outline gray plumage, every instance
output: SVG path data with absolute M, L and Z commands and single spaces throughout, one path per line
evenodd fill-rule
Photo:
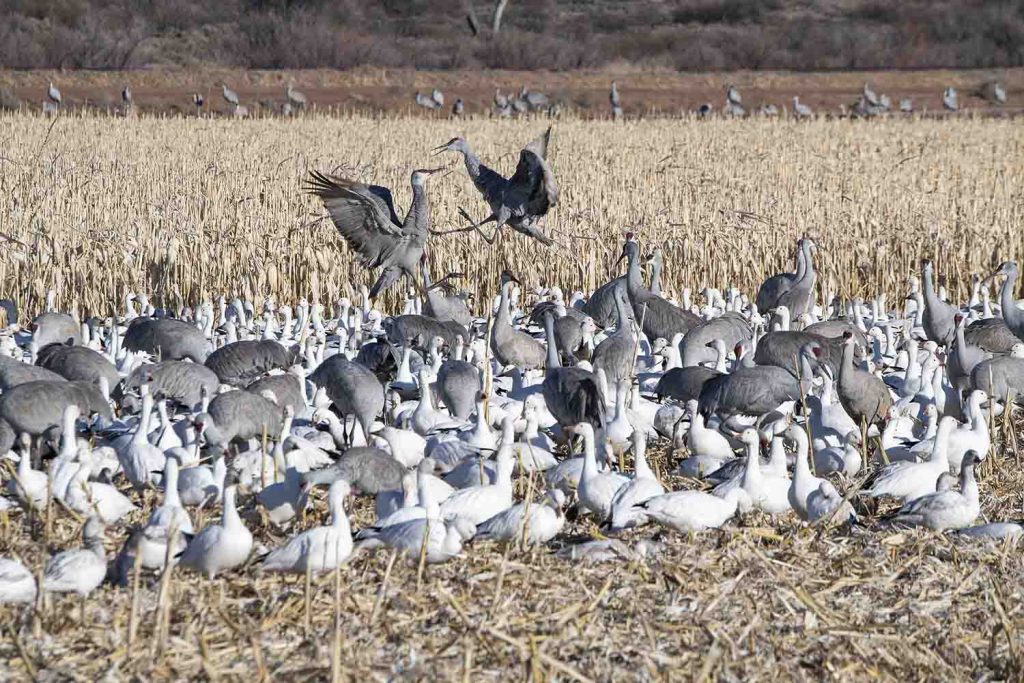
M 517 281 L 506 271 L 501 274 L 501 293 L 498 313 L 493 322 L 490 345 L 495 357 L 502 366 L 513 366 L 522 370 L 539 368 L 544 366 L 546 352 L 543 346 L 529 335 L 513 327 L 510 311 L 510 291 L 512 283 Z M 552 338 L 552 346 L 554 349 L 554 342 Z
M 319 470 L 303 473 L 302 478 L 304 483 L 312 485 L 328 485 L 339 479 L 345 479 L 356 489 L 366 494 L 375 495 L 380 492 L 401 489 L 403 477 L 407 471 L 404 466 L 383 450 L 371 447 L 355 447 L 346 450 L 338 460 L 330 466 Z
M 226 86 L 226 84 L 222 84 L 222 93 L 224 98 L 228 103 L 237 107 L 240 102 L 238 94 L 234 91 Z
M 6 316 L 6 325 L 15 325 L 18 321 L 18 309 L 16 304 L 13 300 L 5 298 L 0 298 L 0 308 Z
M 830 340 L 841 339 L 847 333 L 853 334 L 858 344 L 865 348 L 868 348 L 868 339 L 864 332 L 851 322 L 847 320 L 839 319 L 833 319 L 831 320 L 821 321 L 807 326 L 802 331 L 809 334 L 813 334 Z
M 762 416 L 777 409 L 783 402 L 799 400 L 809 389 L 812 374 L 811 359 L 817 358 L 821 351 L 821 347 L 812 342 L 802 349 L 800 357 L 800 381 L 791 373 L 777 366 L 742 365 L 730 374 L 713 377 L 705 383 L 698 400 L 701 414 L 707 417 L 717 414 L 727 417 L 735 415 Z
M 301 384 L 303 380 L 290 372 L 284 374 L 270 375 L 257 380 L 248 385 L 244 390 L 263 396 L 266 391 L 272 392 L 278 406 L 282 408 L 291 407 L 297 414 L 306 408 L 306 404 Z
M 442 402 L 453 416 L 466 421 L 474 413 L 477 397 L 482 390 L 482 383 L 479 370 L 472 364 L 461 360 L 449 359 L 442 364 L 438 372 L 436 382 L 437 392 Z
M 362 428 L 364 435 L 369 435 L 375 418 L 383 412 L 385 404 L 384 387 L 374 374 L 365 366 L 349 360 L 342 353 L 326 358 L 307 378 L 318 386 L 324 387 L 329 397 L 340 414 L 344 416 L 354 416 Z
M 802 256 L 803 267 L 789 288 L 780 294 L 775 303 L 775 307 L 782 306 L 788 308 L 794 319 L 808 312 L 813 304 L 813 290 L 816 279 L 816 272 L 813 266 L 813 250 L 815 246 L 812 240 L 806 238 L 801 240 L 799 245 Z
M 769 365 L 781 368 L 795 376 L 798 371 L 801 351 L 807 344 L 818 344 L 823 352 L 812 364 L 812 369 L 826 364 L 834 374 L 839 368 L 842 358 L 842 345 L 838 340 L 830 339 L 805 331 L 778 331 L 768 333 L 759 339 L 754 356 L 755 363 L 759 365 Z
M 615 304 L 615 291 L 619 284 L 627 281 L 624 275 L 611 280 L 595 290 L 582 307 L 581 311 L 591 317 L 600 328 L 606 328 L 615 322 L 616 311 Z
M 632 377 L 635 365 L 637 341 L 634 332 L 634 323 L 635 315 L 629 304 L 624 284 L 617 288 L 615 298 L 618 322 L 615 332 L 604 339 L 595 349 L 592 362 L 595 372 L 599 369 L 604 369 L 608 383 L 616 383 Z
M 63 313 L 47 312 L 36 317 L 33 322 L 33 340 L 39 349 L 52 343 L 72 343 L 76 345 L 81 344 L 81 328 L 79 324 L 72 316 Z
M 735 347 L 738 343 L 750 341 L 753 335 L 749 322 L 738 313 L 727 312 L 720 316 L 691 328 L 684 336 L 679 345 L 681 363 L 686 367 L 717 360 L 717 353 L 711 345 L 714 340 L 721 340 L 727 349 Z
M 192 409 L 200 404 L 204 389 L 209 397 L 215 396 L 220 383 L 215 373 L 204 365 L 188 361 L 174 360 L 153 364 L 143 365 L 135 369 L 122 385 L 121 389 L 124 394 L 139 390 L 142 385 L 148 383 L 150 391 L 156 400 L 167 400 Z
M 473 321 L 473 316 L 466 303 L 465 298 L 452 294 L 447 294 L 444 290 L 448 278 L 459 274 L 449 274 L 437 282 L 431 282 L 425 259 L 421 259 L 421 268 L 426 296 L 423 309 L 424 314 L 440 321 L 453 321 L 464 327 L 469 327 Z
M 414 346 L 425 347 L 436 337 L 441 337 L 448 346 L 454 347 L 460 335 L 465 341 L 470 336 L 467 329 L 455 321 L 441 321 L 425 315 L 407 314 L 386 319 L 383 324 L 389 342 L 396 346 L 404 346 L 411 342 Z
M 418 169 L 411 174 L 412 202 L 403 221 L 396 212 L 391 192 L 386 187 L 370 185 L 313 171 L 307 185 L 308 191 L 321 199 L 334 224 L 350 248 L 360 255 L 360 265 L 365 268 L 382 268 L 381 273 L 369 292 L 371 297 L 376 297 L 397 281 L 403 273 L 415 285 L 417 268 L 423 254 L 430 227 L 430 209 L 425 187 L 426 177 L 442 169 Z
M 40 435 L 49 429 L 61 426 L 64 409 L 69 405 L 77 405 L 83 417 L 95 413 L 109 420 L 112 416 L 110 408 L 97 388 L 89 382 L 47 381 L 35 381 L 21 384 L 10 389 L 0 396 L 0 418 L 6 421 L 16 433 L 27 433 L 34 436 Z
M 244 387 L 258 379 L 271 370 L 276 369 L 286 369 L 294 363 L 294 354 L 279 343 L 271 340 L 241 340 L 227 344 L 211 353 L 203 364 L 216 374 L 221 383 L 237 387 Z
M 944 346 L 948 346 L 954 340 L 955 330 L 955 324 L 954 319 L 957 309 L 939 298 L 934 285 L 933 276 L 933 268 L 930 261 L 924 261 L 922 265 L 922 291 L 925 305 L 922 318 L 924 330 L 928 339 Z
M 964 329 L 964 336 L 967 343 L 980 348 L 989 353 L 1005 354 L 1009 352 L 1013 345 L 1021 341 L 1009 328 L 1004 319 L 999 317 L 993 317 L 974 321 Z
M 520 152 L 518 164 L 513 175 L 507 179 L 481 163 L 463 138 L 454 138 L 434 151 L 453 151 L 462 153 L 467 171 L 477 189 L 490 206 L 491 214 L 480 222 L 473 222 L 474 229 L 490 222 L 495 222 L 495 230 L 488 242 L 492 242 L 501 227 L 507 224 L 518 232 L 538 240 L 547 246 L 555 243 L 540 231 L 539 222 L 558 202 L 558 188 L 551 170 L 547 162 L 547 154 L 551 131 L 550 126 L 545 133 L 525 146 Z
M 219 394 L 211 401 L 207 413 L 198 415 L 195 419 L 197 426 L 202 424 L 202 432 L 208 444 L 224 448 L 234 440 L 243 441 L 254 438 L 261 438 L 265 432 L 271 440 L 280 434 L 283 409 L 261 396 L 246 391 L 236 390 Z
M 69 380 L 79 380 L 91 382 L 98 386 L 102 377 L 106 380 L 108 389 L 116 387 L 121 378 L 113 364 L 103 354 L 84 346 L 70 346 L 55 343 L 38 350 L 36 364 L 41 367 L 54 372 Z
M 869 372 L 856 366 L 854 360 L 854 349 L 856 342 L 852 335 L 845 335 L 842 359 L 840 365 L 836 390 L 843 408 L 856 424 L 881 425 L 887 419 L 892 403 L 892 398 L 885 383 Z
M 123 340 L 123 347 L 129 351 L 142 351 L 154 356 L 162 361 L 188 359 L 198 363 L 203 363 L 209 354 L 210 345 L 200 329 L 188 323 L 170 318 L 138 317 L 130 323 Z
M 1019 272 L 1017 262 L 1009 261 L 1001 264 L 996 274 L 1006 276 L 1000 292 L 1001 315 L 1011 333 L 1024 342 L 1024 312 L 1016 304 L 1014 291 Z
M 698 399 L 706 383 L 710 380 L 724 374 L 714 369 L 699 365 L 685 367 L 674 368 L 666 372 L 659 380 L 654 393 L 660 399 L 669 398 L 684 402 Z
M 22 362 L 4 355 L 0 355 L 0 391 L 5 392 L 11 388 L 27 382 L 40 381 L 60 382 L 66 379 L 60 375 L 44 368 Z
M 803 275 L 805 265 L 803 248 L 799 243 L 796 255 L 796 268 L 794 273 L 785 272 L 774 275 L 766 279 L 759 288 L 755 300 L 755 304 L 759 313 L 764 316 L 772 309 L 776 308 L 780 297 L 791 289 L 794 283 Z
M 541 391 L 548 409 L 562 427 L 584 423 L 590 423 L 595 429 L 603 428 L 605 421 L 605 403 L 596 374 L 578 367 L 560 367 L 554 341 L 549 341 L 547 352 L 547 365 Z M 545 327 L 549 340 L 553 335 L 553 318 L 550 313 L 545 318 Z
M 296 107 L 303 108 L 307 105 L 307 98 L 302 92 L 295 90 L 292 83 L 289 83 L 286 93 L 289 102 Z
M 672 304 L 663 298 L 650 292 L 643 284 L 638 257 L 638 247 L 630 232 L 623 247 L 622 257 L 628 258 L 628 270 L 626 278 L 627 289 L 634 313 L 638 321 L 642 321 L 642 330 L 650 341 L 660 337 L 670 341 L 677 333 L 685 333 L 703 322 L 701 318 Z
M 1009 397 L 1012 402 L 1024 394 L 1024 359 L 1012 356 L 999 356 L 976 364 L 971 373 L 971 383 L 974 389 L 982 390 L 991 398 L 997 400 L 1005 400 Z
M 16 439 L 16 435 L 13 428 L 11 426 L 5 419 L 0 418 L 0 454 L 7 454 L 12 448 Z
M 991 357 L 991 353 L 977 345 L 967 341 L 965 335 L 964 319 L 962 315 L 957 315 L 955 319 L 956 325 L 955 338 L 946 358 L 946 367 L 949 380 L 957 389 L 962 391 L 971 389 L 971 372 L 977 364 Z M 1003 321 L 994 318 L 989 320 Z M 1010 337 L 1014 336 L 1006 330 Z

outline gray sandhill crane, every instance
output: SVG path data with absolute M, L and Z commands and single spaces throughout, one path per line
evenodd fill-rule
M 871 373 L 856 366 L 854 362 L 854 347 L 857 342 L 852 334 L 846 333 L 843 340 L 844 345 L 836 389 L 843 408 L 857 425 L 880 425 L 887 419 L 892 403 L 892 397 L 885 383 Z
M 663 298 L 650 292 L 643 284 L 638 255 L 638 246 L 632 233 L 627 233 L 620 261 L 624 258 L 628 259 L 628 267 L 626 281 L 629 298 L 636 316 L 642 323 L 642 330 L 650 341 L 659 337 L 670 340 L 677 333 L 685 333 L 703 322 L 697 315 L 679 308 Z
M 71 315 L 51 311 L 40 314 L 33 321 L 34 332 L 33 339 L 37 347 L 41 348 L 52 343 L 64 343 L 81 344 L 81 326 Z
M 944 108 L 950 111 L 958 111 L 958 95 L 956 89 L 950 86 L 943 91 L 942 102 Z
M 710 117 L 713 113 L 714 109 L 713 105 L 709 102 L 705 102 L 700 105 L 697 110 L 698 116 L 702 118 L 706 118 Z
M 1007 99 L 1005 89 L 1002 84 L 996 81 L 988 81 L 980 86 L 974 93 L 977 97 L 1000 104 L 1005 104 Z
M 482 384 L 479 370 L 471 362 L 450 358 L 441 365 L 437 375 L 437 391 L 442 402 L 453 416 L 461 420 L 468 420 L 476 407 L 476 398 L 482 390 Z
M 869 86 L 868 82 L 865 81 L 862 92 L 862 96 L 867 103 L 872 106 L 879 106 L 880 100 L 876 94 Z
M 1014 294 L 1014 290 L 1019 274 L 1017 262 L 1009 261 L 1001 264 L 994 276 L 1006 276 L 1000 291 L 1001 315 L 1007 327 L 1019 340 L 1024 341 L 1024 311 L 1017 307 Z
M 506 110 L 509 106 L 509 98 L 505 95 L 501 93 L 500 89 L 496 89 L 493 100 L 495 109 L 499 111 Z
M 928 339 L 944 346 L 948 346 L 953 341 L 955 334 L 955 323 L 954 319 L 957 309 L 949 304 L 941 300 L 935 288 L 932 262 L 925 260 L 922 264 L 922 290 L 924 298 L 923 327 Z
M 774 275 L 766 279 L 759 288 L 755 298 L 755 304 L 758 311 L 761 315 L 765 315 L 768 311 L 776 307 L 781 296 L 790 290 L 795 282 L 803 276 L 805 268 L 804 250 L 801 239 L 798 243 L 796 255 L 796 267 L 794 273 L 785 272 Z
M 47 93 L 49 99 L 53 104 L 58 105 L 62 104 L 62 95 L 59 89 L 50 81 Z
M 65 407 L 75 404 L 82 415 L 98 414 L 107 420 L 112 417 L 111 408 L 97 387 L 88 382 L 50 381 L 34 381 L 17 385 L 0 395 L 0 418 L 7 422 L 15 432 L 38 436 L 52 428 L 61 426 Z
M 1008 399 L 1012 402 L 1020 399 L 1024 394 L 1024 343 L 1020 343 L 1015 346 L 1010 355 L 1004 356 L 998 356 L 978 363 L 971 372 L 971 383 L 974 389 L 982 390 L 993 400 L 1003 401 Z
M 289 368 L 295 360 L 293 353 L 275 340 L 240 340 L 225 345 L 211 353 L 205 360 L 205 366 L 214 372 L 221 383 L 241 388 L 255 381 L 271 370 Z
M 798 118 L 809 118 L 813 116 L 813 112 L 810 107 L 800 102 L 798 96 L 793 96 L 793 113 Z
M 194 418 L 196 428 L 210 446 L 224 450 L 232 441 L 243 441 L 261 437 L 265 434 L 275 435 L 280 433 L 283 416 L 283 409 L 265 398 L 247 391 L 230 391 L 217 395 L 211 402 L 206 413 L 201 413 Z
M 84 346 L 70 346 L 62 344 L 52 344 L 38 350 L 36 364 L 41 367 L 52 371 L 71 381 L 87 381 L 99 386 L 101 379 L 105 380 L 108 389 L 116 387 L 121 379 L 115 367 L 103 354 Z
M 623 118 L 623 110 L 621 106 L 620 97 L 616 81 L 612 81 L 610 93 L 609 97 L 611 109 L 611 113 L 613 120 L 619 120 Z
M 452 109 L 452 116 L 457 118 L 458 117 L 462 117 L 464 114 L 464 103 L 462 98 L 457 98 L 454 103 Z
M 561 367 L 553 335 L 554 319 L 550 311 L 545 314 L 545 329 L 548 336 L 547 355 L 545 377 L 542 384 L 542 394 L 547 408 L 562 427 L 584 423 L 588 423 L 596 429 L 603 428 L 605 421 L 605 404 L 598 379 L 594 373 L 579 367 Z
M 195 92 L 192 95 L 192 100 L 196 110 L 196 115 L 199 116 L 202 108 L 205 102 L 204 96 L 201 93 Z
M 459 335 L 468 340 L 469 336 L 467 328 L 457 322 L 450 320 L 439 320 L 426 315 L 406 314 L 385 320 L 383 325 L 389 342 L 395 346 L 403 346 L 410 342 L 425 347 L 436 337 L 441 337 L 447 345 L 453 348 Z
M 289 82 L 286 93 L 288 102 L 297 108 L 305 108 L 307 105 L 307 97 L 302 92 L 295 90 L 292 82 Z
M 150 392 L 156 400 L 166 400 L 192 410 L 201 405 L 204 397 L 211 398 L 216 395 L 220 382 L 215 373 L 201 363 L 181 360 L 169 360 L 158 363 L 142 365 L 135 369 L 114 392 L 114 397 L 124 402 L 128 398 L 119 398 L 133 392 L 138 392 L 143 384 L 148 384 Z
M 418 286 L 416 270 L 424 251 L 430 228 L 430 210 L 425 184 L 429 176 L 443 169 L 417 169 L 411 174 L 412 202 L 403 221 L 397 215 L 390 190 L 382 186 L 370 185 L 313 171 L 307 185 L 308 191 L 321 198 L 335 226 L 351 249 L 359 254 L 361 266 L 365 268 L 383 268 L 380 275 L 370 290 L 369 297 L 375 298 L 393 284 L 404 274 L 413 284 Z
M 453 321 L 467 328 L 474 322 L 472 313 L 467 305 L 465 297 L 446 293 L 444 289 L 449 279 L 460 276 L 460 273 L 450 273 L 436 282 L 431 282 L 425 256 L 421 260 L 421 271 L 423 278 L 423 288 L 426 294 L 426 299 L 424 303 L 423 313 L 440 321 Z
M 715 340 L 720 340 L 726 349 L 733 348 L 738 344 L 751 342 L 753 332 L 749 323 L 742 315 L 732 312 L 726 312 L 725 314 L 696 326 L 687 332 L 679 344 L 680 359 L 684 368 L 706 362 L 716 362 L 718 354 L 714 349 Z
M 284 374 L 268 375 L 257 380 L 246 386 L 244 390 L 266 397 L 271 394 L 275 403 L 282 408 L 290 407 L 296 414 L 306 409 L 306 402 L 302 385 L 305 380 L 304 376 L 298 376 L 291 371 Z
M 59 382 L 64 381 L 64 377 L 50 370 L 16 360 L 5 355 L 0 355 L 0 392 L 5 392 L 11 388 L 28 382 L 41 381 Z
M 513 327 L 510 312 L 510 290 L 514 283 L 519 283 L 507 270 L 501 274 L 500 286 L 501 290 L 499 308 L 493 323 L 490 345 L 495 357 L 502 366 L 513 366 L 521 370 L 540 368 L 544 366 L 546 352 L 543 346 L 528 334 Z M 554 337 L 551 342 L 554 348 Z
M 899 103 L 899 110 L 903 113 L 908 113 L 908 114 L 913 112 L 913 103 L 911 98 L 902 98 Z
M 792 282 L 792 286 L 786 291 L 782 292 L 776 300 L 775 307 L 784 306 L 788 309 L 792 316 L 797 317 L 809 312 L 813 305 L 813 290 L 816 279 L 816 273 L 813 263 L 813 253 L 816 248 L 815 242 L 807 238 L 800 240 L 799 246 L 802 254 L 803 268 L 798 277 Z
M 374 419 L 383 412 L 385 404 L 384 387 L 371 370 L 361 364 L 347 359 L 344 354 L 336 354 L 326 359 L 309 375 L 309 379 L 318 387 L 323 387 L 337 410 L 344 417 L 353 416 L 361 428 L 365 437 L 369 439 Z M 346 437 L 351 444 L 352 433 L 348 433 Z
M 473 224 L 457 231 L 477 230 L 488 243 L 493 243 L 501 227 L 507 224 L 518 232 L 541 241 L 546 246 L 554 243 L 540 231 L 538 223 L 558 202 L 558 188 L 551 170 L 546 160 L 551 131 L 550 126 L 545 133 L 529 143 L 521 151 L 514 175 L 507 179 L 481 163 L 479 159 L 471 150 L 466 140 L 458 137 L 434 149 L 435 153 L 450 151 L 461 153 L 468 173 L 477 189 L 491 207 L 491 214 L 481 221 L 475 223 L 463 209 L 459 212 Z M 489 239 L 479 228 L 489 222 L 495 222 L 495 229 Z
M 550 100 L 547 95 L 541 92 L 528 90 L 526 86 L 523 86 L 519 94 L 519 99 L 525 102 L 530 109 L 536 111 L 546 109 L 549 105 Z
M 238 94 L 233 90 L 229 88 L 226 84 L 222 83 L 222 95 L 226 102 L 236 108 L 239 106 L 240 102 Z
M 424 108 L 432 110 L 439 109 L 441 105 L 432 97 L 417 91 L 414 96 L 414 100 L 416 104 Z
M 834 374 L 839 368 L 842 357 L 842 347 L 840 340 L 828 338 L 805 330 L 780 330 L 770 332 L 762 336 L 758 341 L 753 360 L 759 365 L 773 365 L 794 374 L 799 366 L 799 353 L 808 344 L 818 344 L 822 350 L 812 367 L 827 365 Z
M 383 450 L 372 447 L 356 447 L 347 449 L 333 465 L 322 469 L 304 473 L 301 478 L 304 484 L 312 486 L 328 485 L 340 479 L 349 482 L 353 488 L 363 493 L 373 495 L 385 491 L 393 491 L 402 487 L 402 479 L 406 472 L 405 468 L 400 462 Z
M 604 339 L 595 349 L 592 362 L 595 372 L 599 369 L 604 369 L 608 383 L 631 379 L 634 371 L 636 352 L 636 340 L 634 332 L 635 315 L 629 303 L 625 284 L 621 284 L 615 290 L 615 301 L 617 313 L 617 326 L 615 332 Z
M 127 109 L 133 107 L 133 98 L 131 90 L 129 85 L 125 85 L 121 92 L 122 102 L 123 106 Z
M 183 321 L 167 318 L 137 317 L 129 325 L 122 343 L 124 348 L 129 351 L 142 351 L 162 360 L 179 360 L 187 358 L 197 363 L 204 363 L 210 351 L 210 344 L 200 329 Z
M 726 98 L 723 110 L 726 115 L 736 117 L 744 117 L 745 111 L 742 105 L 742 99 L 740 94 L 734 85 L 730 84 L 726 90 Z
M 438 88 L 433 88 L 430 96 L 437 106 L 438 109 L 443 106 L 445 102 L 444 94 Z

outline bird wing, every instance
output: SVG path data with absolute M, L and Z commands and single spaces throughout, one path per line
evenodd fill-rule
M 333 223 L 351 248 L 361 254 L 363 267 L 375 267 L 381 265 L 392 252 L 398 238 L 402 238 L 402 224 L 395 211 L 391 193 L 387 188 L 363 184 L 355 181 L 329 176 L 313 170 L 306 186 L 310 193 L 320 197 L 331 216 Z
M 542 216 L 557 203 L 558 191 L 553 175 L 544 158 L 531 149 L 529 145 L 521 151 L 519 161 L 515 172 L 508 182 L 504 204 L 514 209 L 521 208 L 529 215 Z
M 529 143 L 524 148 L 525 150 L 529 150 L 543 159 L 546 159 L 548 155 L 547 151 L 549 145 L 552 128 L 550 125 L 545 132 Z

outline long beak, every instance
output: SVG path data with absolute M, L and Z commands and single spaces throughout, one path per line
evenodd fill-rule
M 432 155 L 437 155 L 442 153 L 448 151 L 448 147 L 447 143 L 431 149 Z
M 447 170 L 447 167 L 437 167 L 439 168 L 427 169 L 418 169 L 417 168 L 418 172 L 430 175 L 436 174 L 436 173 Z
M 620 257 L 615 261 L 616 265 L 618 265 L 627 255 L 625 251 L 623 251 L 620 255 Z

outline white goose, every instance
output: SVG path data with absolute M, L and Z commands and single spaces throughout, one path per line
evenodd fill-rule
M 181 469 L 178 475 L 178 485 L 179 497 L 183 505 L 190 506 L 204 505 L 210 501 L 219 498 L 222 493 L 227 472 L 226 460 L 221 453 L 216 453 L 212 466 L 200 465 Z M 173 448 L 170 454 L 182 455 Z
M 496 457 L 496 473 L 494 483 L 474 486 L 457 490 L 441 504 L 440 511 L 441 519 L 448 521 L 458 518 L 468 520 L 475 526 L 512 506 L 513 497 L 512 475 L 515 463 L 511 448 L 502 447 Z
M 814 452 L 815 471 L 821 475 L 839 472 L 848 477 L 855 476 L 861 469 L 863 462 L 863 457 L 860 449 L 861 435 L 859 431 L 853 430 L 846 435 L 843 445 L 823 447 Z
M 949 468 L 948 451 L 948 438 L 957 424 L 955 418 L 947 415 L 940 420 L 935 442 L 930 459 L 924 462 L 897 462 L 880 469 L 870 482 L 870 486 L 864 494 L 873 497 L 889 496 L 901 499 L 905 502 L 935 492 L 936 482 L 940 474 L 947 472 Z
M 562 532 L 565 522 L 563 508 L 566 498 L 562 491 L 555 489 L 547 492 L 541 502 L 519 503 L 496 515 L 476 528 L 476 538 L 503 541 L 514 541 L 522 537 L 527 545 L 543 545 Z
M 684 476 L 702 478 L 716 471 L 727 461 L 734 459 L 734 453 L 728 440 L 718 430 L 706 428 L 703 416 L 699 414 L 697 400 L 687 401 L 687 410 L 690 420 L 690 427 L 686 437 L 686 443 L 690 456 L 679 463 L 677 471 Z
M 18 560 L 4 557 L 0 557 L 0 604 L 9 603 L 32 603 L 36 596 L 36 583 L 32 573 Z
M 262 567 L 265 571 L 274 571 L 304 574 L 308 571 L 315 574 L 335 569 L 347 560 L 352 554 L 353 544 L 349 521 L 344 508 L 345 499 L 351 490 L 347 481 L 339 479 L 331 484 L 328 494 L 331 522 L 329 526 L 312 528 L 290 539 L 286 545 L 271 552 L 263 562 Z
M 621 474 L 610 472 L 599 472 L 596 460 L 596 452 L 593 426 L 588 423 L 580 423 L 569 430 L 583 436 L 584 450 L 582 469 L 577 490 L 580 505 L 585 510 L 592 512 L 599 521 L 607 520 L 611 512 L 613 499 L 620 488 L 627 484 L 629 480 Z
M 635 457 L 635 476 L 617 491 L 611 503 L 610 528 L 616 531 L 646 524 L 648 520 L 642 508 L 636 507 L 642 502 L 665 493 L 664 487 L 651 469 L 646 458 L 646 435 L 638 430 L 631 435 Z
M 794 425 L 787 429 L 787 434 L 796 444 L 796 457 L 794 473 L 788 493 L 788 499 L 791 506 L 800 518 L 804 520 L 808 519 L 807 501 L 809 496 L 820 487 L 820 483 L 825 480 L 811 474 L 808 458 L 808 439 L 806 433 L 802 427 Z
M 740 438 L 746 449 L 746 462 L 741 481 L 731 480 L 715 488 L 712 494 L 723 497 L 738 486 L 746 492 L 753 506 L 769 514 L 778 514 L 790 510 L 789 495 L 790 482 L 787 476 L 769 475 L 761 471 L 759 452 L 760 436 L 755 429 L 749 428 L 743 431 Z
M 9 479 L 5 484 L 5 489 L 26 507 L 32 506 L 39 510 L 43 509 L 47 504 L 50 487 L 47 473 L 32 469 L 29 444 L 22 443 L 19 460 L 16 470 L 16 476 Z
M 175 545 L 171 549 L 171 557 L 177 557 L 187 546 L 186 536 L 193 534 L 194 530 L 190 516 L 183 506 L 178 494 L 178 480 L 179 460 L 174 454 L 166 458 L 164 469 L 164 492 L 162 504 L 152 511 L 143 532 L 138 549 L 142 558 L 142 566 L 148 569 L 162 569 L 167 559 L 168 546 L 172 541 L 172 532 L 177 531 L 173 536 Z
M 236 506 L 236 495 L 237 485 L 233 483 L 223 488 L 223 510 L 221 523 L 208 525 L 190 541 L 180 560 L 180 564 L 191 568 L 212 580 L 218 572 L 228 571 L 244 564 L 248 558 L 253 546 L 253 537 L 239 516 Z
M 152 483 L 156 483 L 154 473 L 159 471 L 163 467 L 165 459 L 162 451 L 148 441 L 148 435 L 154 401 L 149 391 L 144 389 L 142 399 L 142 408 L 139 420 L 131 439 L 124 449 L 118 450 L 118 457 L 124 474 L 134 488 L 141 489 Z
M 675 491 L 651 498 L 638 505 L 648 518 L 664 526 L 683 533 L 698 532 L 708 529 L 718 528 L 739 512 L 744 512 L 750 508 L 751 504 L 750 498 L 742 488 L 733 488 L 722 497 L 700 491 L 692 490 Z
M 843 498 L 829 480 L 821 480 L 817 490 L 813 491 L 807 498 L 807 521 L 815 522 L 823 518 L 832 520 L 838 523 L 856 521 L 856 514 L 853 508 L 848 502 L 844 502 Z M 833 511 L 843 506 L 837 513 Z
M 107 575 L 107 558 L 103 543 L 103 522 L 93 514 L 86 522 L 83 528 L 84 547 L 60 552 L 49 559 L 45 567 L 42 585 L 44 591 L 62 593 L 73 592 L 85 597 L 99 586 Z
M 64 500 L 65 504 L 78 514 L 87 515 L 96 514 L 104 524 L 111 525 L 116 523 L 123 517 L 136 509 L 135 505 L 112 485 L 101 482 L 89 482 L 90 468 L 85 464 L 80 464 L 79 468 L 69 485 Z
M 980 514 L 979 492 L 974 473 L 976 454 L 971 450 L 962 459 L 960 478 L 960 492 L 950 489 L 934 492 L 914 499 L 904 505 L 892 518 L 893 522 L 927 527 L 934 530 L 959 529 L 970 526 Z

